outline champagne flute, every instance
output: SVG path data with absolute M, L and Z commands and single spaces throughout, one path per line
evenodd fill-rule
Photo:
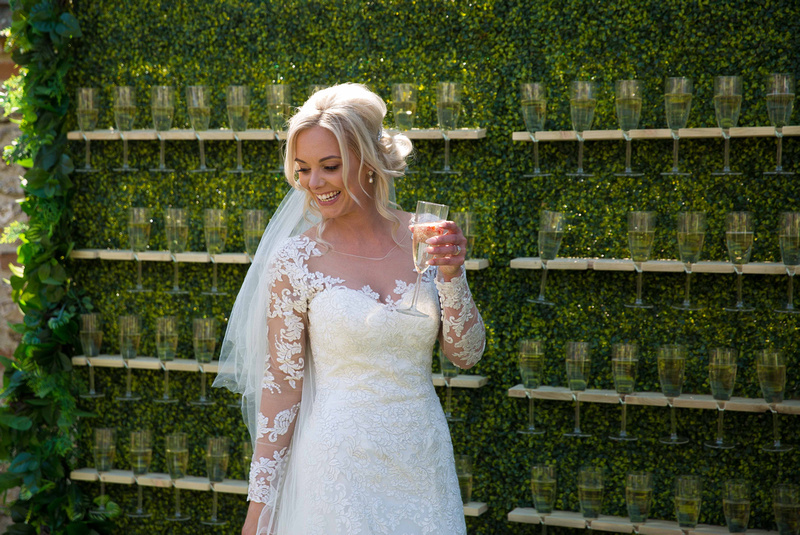
M 569 389 L 572 391 L 572 396 L 575 401 L 575 413 L 574 428 L 572 432 L 565 432 L 563 436 L 586 438 L 592 435 L 582 432 L 580 428 L 580 403 L 578 397 L 578 392 L 585 391 L 588 383 L 591 367 L 590 348 L 588 342 L 567 342 L 566 347 L 566 370 Z
M 412 234 L 413 238 L 412 251 L 417 277 L 412 302 L 408 307 L 398 308 L 398 312 L 409 315 L 423 317 L 428 315 L 417 309 L 417 302 L 422 275 L 429 267 L 428 262 L 431 256 L 427 251 L 428 247 L 427 240 L 440 233 L 439 224 L 446 219 L 449 207 L 445 205 L 422 201 L 418 201 L 416 211 L 412 221 Z
M 603 473 L 602 468 L 589 466 L 585 466 L 580 468 L 578 476 L 578 487 L 580 510 L 582 516 L 586 519 L 594 519 L 599 517 L 602 507 L 604 486 Z
M 723 490 L 723 510 L 729 533 L 746 533 L 750 512 L 750 491 L 748 482 L 740 479 L 733 479 L 724 481 Z
M 531 471 L 531 487 L 534 505 L 537 513 L 541 516 L 547 515 L 552 513 L 555 502 L 557 487 L 557 482 L 555 466 L 549 465 L 533 465 Z M 546 524 L 542 523 L 542 534 L 546 535 Z
M 81 325 L 80 334 L 80 339 L 83 353 L 87 358 L 87 364 L 89 367 L 89 392 L 81 394 L 81 397 L 89 399 L 104 397 L 104 394 L 96 391 L 95 386 L 94 366 L 92 365 L 91 358 L 99 355 L 102 342 L 103 334 L 100 315 L 95 313 L 85 313 L 80 316 Z
M 694 529 L 697 525 L 702 503 L 702 481 L 699 476 L 687 475 L 677 476 L 675 483 L 675 504 L 676 518 L 680 528 L 685 531 L 689 529 Z
M 465 252 L 465 259 L 468 259 L 472 258 L 476 233 L 476 219 L 473 212 L 467 211 L 451 213 L 452 219 L 461 230 L 467 242 Z
M 252 444 L 249 440 L 245 440 L 241 442 L 242 452 L 242 464 L 244 468 L 243 473 L 243 479 L 248 481 L 249 475 L 249 469 L 252 459 L 253 453 L 253 449 Z
M 692 79 L 687 77 L 668 77 L 665 82 L 664 98 L 667 124 L 673 139 L 673 164 L 671 170 L 660 174 L 667 176 L 690 176 L 690 172 L 680 172 L 678 155 L 679 147 L 679 130 L 686 127 L 691 108 L 693 84 Z
M 770 121 L 774 127 L 777 141 L 777 149 L 776 166 L 773 171 L 765 171 L 764 175 L 794 175 L 792 171 L 785 171 L 782 166 L 782 141 L 783 135 L 782 128 L 790 122 L 795 96 L 795 81 L 793 74 L 774 73 L 767 76 L 766 87 L 766 95 L 767 109 Z
M 229 461 L 229 437 L 209 437 L 207 441 L 206 456 L 206 461 L 207 475 L 211 484 L 213 497 L 211 518 L 200 522 L 205 525 L 220 526 L 227 524 L 227 521 L 219 519 L 217 515 L 218 511 L 218 494 L 215 489 L 214 483 L 222 482 L 225 478 L 227 473 Z
M 535 135 L 539 131 L 543 131 L 546 119 L 547 97 L 547 88 L 543 83 L 535 82 L 533 83 L 523 83 L 520 87 L 521 110 L 526 128 L 533 143 L 534 157 L 534 170 L 532 174 L 523 175 L 523 178 L 536 177 L 544 177 L 551 176 L 551 174 L 542 172 L 539 165 L 539 142 Z
M 78 125 L 85 143 L 85 163 L 84 167 L 76 167 L 75 172 L 82 173 L 97 172 L 98 170 L 91 167 L 90 159 L 91 161 L 90 139 L 86 137 L 86 133 L 95 130 L 98 118 L 100 105 L 100 94 L 98 89 L 94 88 L 79 88 L 77 92 L 77 115 Z
M 800 490 L 796 485 L 786 484 L 779 484 L 772 489 L 773 502 L 773 510 L 779 534 L 780 535 L 800 535 Z
M 703 247 L 706 229 L 706 212 L 680 212 L 677 218 L 677 239 L 680 258 L 683 264 L 686 275 L 685 289 L 683 303 L 671 306 L 675 309 L 689 311 L 700 310 L 704 307 L 690 303 L 690 289 L 692 270 L 692 265 L 698 261 Z
M 227 292 L 219 292 L 217 288 L 218 276 L 217 278 L 218 270 L 215 256 L 223 252 L 227 235 L 227 223 L 225 211 L 221 209 L 206 209 L 204 212 L 204 232 L 207 251 L 213 265 L 213 273 L 212 286 L 211 290 L 202 292 L 203 295 L 226 295 Z
M 567 173 L 567 176 L 582 177 L 589 177 L 594 175 L 584 171 L 583 166 L 584 143 L 583 132 L 589 129 L 593 121 L 597 100 L 597 92 L 595 83 L 590 81 L 573 81 L 570 86 L 570 105 L 572 126 L 578 141 L 578 170 L 574 173 Z
M 186 433 L 175 433 L 166 436 L 166 461 L 168 470 L 170 477 L 174 480 L 180 479 L 185 477 L 187 472 L 189 456 Z M 181 504 L 180 489 L 175 485 L 173 480 L 174 491 L 174 514 L 165 518 L 170 521 L 186 521 L 190 520 L 190 516 L 181 511 Z
M 115 441 L 116 430 L 113 428 L 94 428 L 93 454 L 95 467 L 99 475 L 100 483 L 100 496 L 93 501 L 98 507 L 92 510 L 91 513 L 104 515 L 108 513 L 106 505 L 110 498 L 105 493 L 105 483 L 102 473 L 112 471 L 116 452 Z
M 465 505 L 471 501 L 471 497 L 473 484 L 472 459 L 469 455 L 454 455 L 456 470 L 462 502 Z
M 146 251 L 149 241 L 152 220 L 150 209 L 142 207 L 131 207 L 129 210 L 128 225 L 129 237 L 129 244 L 133 252 L 134 258 L 137 264 L 137 282 L 135 287 L 127 290 L 130 292 L 151 292 L 151 289 L 145 289 L 142 284 L 142 263 L 137 253 Z
M 784 307 L 777 309 L 776 312 L 791 313 L 795 313 L 800 312 L 793 306 L 793 278 L 797 270 L 797 266 L 800 265 L 800 212 L 785 212 L 781 214 L 781 221 L 779 231 L 779 239 L 782 261 L 784 263 L 788 278 L 787 297 L 787 301 Z
M 151 108 L 154 126 L 160 145 L 159 167 L 150 169 L 151 172 L 174 172 L 174 169 L 169 169 L 165 167 L 165 141 L 160 133 L 167 131 L 171 128 L 174 115 L 175 97 L 175 89 L 171 86 L 153 86 L 151 89 Z
M 529 400 L 528 421 L 526 428 L 518 431 L 519 434 L 540 435 L 546 432 L 542 429 L 537 429 L 535 425 L 534 412 L 534 398 L 531 392 L 540 386 L 543 372 L 544 362 L 544 349 L 542 340 L 522 339 L 519 343 L 519 355 L 518 359 L 521 378 L 523 386 L 526 391 L 526 396 Z
M 638 345 L 635 343 L 617 343 L 612 346 L 612 370 L 616 392 L 620 395 L 620 401 L 622 408 L 621 428 L 619 434 L 609 436 L 610 440 L 625 441 L 634 441 L 639 439 L 628 434 L 627 429 L 627 405 L 625 401 L 626 396 L 634 392 L 638 360 Z
M 618 176 L 634 177 L 643 176 L 643 173 L 633 171 L 631 165 L 631 158 L 632 152 L 630 130 L 636 129 L 640 121 L 643 89 L 640 81 L 636 80 L 619 80 L 615 82 L 615 105 L 617 118 L 626 144 L 626 162 L 624 172 L 614 174 Z
M 168 248 L 173 264 L 173 287 L 165 292 L 174 295 L 182 295 L 190 293 L 180 288 L 179 283 L 179 264 L 175 255 L 179 253 L 185 252 L 188 239 L 188 217 L 185 209 L 181 208 L 167 208 L 165 211 L 165 230 Z
M 724 434 L 723 419 L 726 403 L 731 398 L 735 384 L 737 372 L 737 351 L 730 348 L 715 348 L 710 351 L 709 370 L 709 380 L 713 398 L 717 401 L 718 415 L 717 431 L 715 440 L 706 442 L 704 446 L 715 449 L 729 449 L 734 448 L 736 444 L 724 440 Z
M 191 124 L 199 144 L 200 167 L 189 172 L 196 173 L 212 172 L 217 170 L 206 166 L 204 146 L 204 140 L 200 137 L 199 132 L 208 130 L 210 121 L 211 96 L 207 86 L 187 86 L 186 91 L 187 106 Z
M 774 439 L 772 445 L 763 446 L 761 450 L 771 452 L 790 452 L 794 447 L 781 443 L 778 415 L 776 405 L 783 402 L 786 379 L 786 367 L 784 355 L 780 351 L 770 350 L 763 350 L 756 353 L 757 373 L 763 397 L 768 405 L 773 417 L 773 433 Z
M 194 318 L 193 323 L 193 344 L 195 359 L 200 365 L 200 385 L 201 391 L 199 399 L 190 402 L 191 405 L 202 406 L 208 406 L 213 405 L 216 403 L 207 397 L 206 393 L 207 387 L 207 378 L 202 364 L 210 363 L 214 355 L 217 342 L 217 320 L 213 318 Z
M 253 171 L 242 168 L 242 155 L 241 140 L 237 133 L 247 131 L 250 107 L 250 88 L 247 86 L 228 86 L 226 94 L 227 98 L 227 110 L 229 121 L 229 127 L 234 133 L 234 138 L 237 144 L 237 168 L 226 171 L 229 173 L 249 173 Z
M 269 213 L 265 210 L 245 210 L 243 214 L 243 224 L 245 248 L 247 256 L 251 262 L 256 253 L 267 223 L 269 219 Z
M 274 169 L 269 171 L 276 173 L 284 173 L 283 154 L 279 134 L 286 131 L 287 122 L 291 115 L 291 86 L 287 84 L 275 84 L 267 86 L 267 98 L 270 126 L 275 133 L 278 144 L 278 151 L 279 155 L 278 159 L 279 165 Z
M 664 444 L 675 445 L 688 443 L 688 438 L 678 435 L 676 429 L 676 418 L 673 400 L 681 395 L 685 374 L 686 347 L 678 344 L 660 346 L 657 350 L 657 356 L 659 377 L 662 393 L 667 399 L 670 410 L 670 435 L 660 438 L 659 442 Z
M 173 403 L 178 402 L 176 398 L 170 396 L 169 381 L 169 371 L 165 364 L 167 362 L 173 361 L 176 355 L 178 342 L 178 325 L 176 316 L 164 316 L 157 318 L 156 329 L 156 343 L 157 355 L 164 370 L 164 376 L 163 393 L 161 398 L 154 398 L 153 401 L 157 403 Z
M 140 342 L 140 320 L 139 316 L 133 315 L 121 315 L 118 320 L 120 341 L 120 350 L 126 372 L 126 391 L 124 395 L 116 397 L 116 401 L 137 401 L 142 399 L 140 395 L 131 391 L 132 376 L 131 369 L 128 363 L 129 360 L 136 358 Z
M 628 242 L 632 260 L 636 273 L 636 283 L 637 295 L 634 304 L 624 304 L 629 308 L 635 308 L 648 309 L 654 306 L 644 303 L 642 299 L 642 286 L 643 278 L 642 263 L 647 261 L 650 256 L 654 240 L 655 232 L 656 212 L 648 211 L 633 211 L 628 213 Z
M 118 130 L 123 143 L 123 167 L 112 169 L 117 172 L 131 172 L 139 170 L 128 165 L 128 143 L 124 133 L 133 130 L 136 110 L 135 89 L 129 86 L 118 86 L 114 88 L 114 113 L 116 129 Z
M 563 213 L 543 210 L 541 214 L 540 219 L 540 229 L 538 235 L 538 250 L 542 268 L 542 273 L 538 298 L 528 300 L 529 302 L 543 305 L 552 306 L 554 303 L 546 299 L 544 294 L 547 277 L 547 263 L 556 258 L 563 237 L 566 220 Z
M 433 173 L 438 174 L 460 174 L 460 171 L 451 169 L 449 162 L 450 150 L 450 139 L 446 131 L 457 129 L 458 122 L 461 109 L 461 101 L 462 87 L 460 83 L 456 82 L 439 82 L 437 85 L 437 111 L 438 125 L 445 142 L 445 151 L 444 168 L 441 170 L 434 170 Z
M 737 303 L 731 307 L 725 307 L 725 311 L 736 312 L 749 312 L 755 309 L 744 304 L 742 297 L 742 287 L 743 265 L 749 262 L 752 251 L 754 236 L 753 229 L 754 225 L 752 214 L 748 212 L 732 212 L 726 215 L 726 243 L 730 259 L 737 277 Z
M 716 176 L 741 175 L 740 172 L 732 171 L 729 166 L 730 146 L 730 129 L 736 127 L 740 115 L 742 99 L 742 78 L 738 76 L 716 76 L 714 84 L 715 91 L 714 102 L 717 122 L 722 131 L 724 142 L 724 165 L 722 171 L 710 173 Z
M 152 435 L 150 429 L 140 429 L 131 432 L 130 437 L 130 460 L 134 477 L 144 475 L 149 473 L 152 460 Z M 143 486 L 137 484 L 137 508 L 132 512 L 126 513 L 126 516 L 134 518 L 148 518 L 153 515 L 143 509 Z
M 630 472 L 626 475 L 626 484 L 625 488 L 626 502 L 629 519 L 634 526 L 634 532 L 638 534 L 639 526 L 647 521 L 649 514 L 652 501 L 653 489 L 653 475 L 649 472 L 636 471 Z
M 448 359 L 440 347 L 439 355 L 440 367 L 445 382 L 446 390 L 445 416 L 447 421 L 452 423 L 457 422 L 462 422 L 464 419 L 454 416 L 452 409 L 452 387 L 451 382 L 453 378 L 457 377 L 459 368 Z
M 412 130 L 417 107 L 418 94 L 417 89 L 412 83 L 398 83 L 392 85 L 393 111 L 396 128 L 401 131 L 407 131 Z

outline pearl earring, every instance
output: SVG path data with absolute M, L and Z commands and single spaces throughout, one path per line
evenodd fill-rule
M 369 177 L 368 181 L 370 184 L 374 183 L 374 177 L 373 179 L 374 173 L 374 172 L 375 171 L 372 170 L 368 171 L 368 177 Z

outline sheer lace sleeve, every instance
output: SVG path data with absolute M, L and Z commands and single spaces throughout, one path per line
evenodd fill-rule
M 468 284 L 465 271 L 462 265 L 460 275 L 447 282 L 436 278 L 436 284 L 441 304 L 442 336 L 443 348 L 448 358 L 457 366 L 464 369 L 472 367 L 481 359 L 485 345 L 485 330 L 483 321 L 472 297 Z

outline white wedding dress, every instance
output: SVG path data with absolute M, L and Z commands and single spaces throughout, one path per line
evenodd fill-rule
M 417 317 L 398 313 L 396 308 L 411 303 L 414 285 L 397 279 L 394 292 L 383 299 L 369 287 L 351 288 L 344 279 L 325 275 L 335 255 L 322 254 L 323 247 L 307 236 L 291 238 L 278 254 L 271 273 L 272 300 L 268 310 L 269 358 L 265 367 L 257 439 L 251 468 L 249 498 L 266 504 L 257 533 L 303 535 L 389 535 L 454 535 L 466 533 L 448 426 L 431 380 L 432 349 L 441 329 L 442 343 L 451 345 L 454 362 L 468 368 L 481 358 L 485 338 L 482 320 L 472 301 L 464 274 L 448 283 L 434 281 L 436 270 L 432 267 L 423 277 L 417 306 L 429 316 Z

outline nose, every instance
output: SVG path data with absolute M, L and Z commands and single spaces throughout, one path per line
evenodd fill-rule
M 321 178 L 319 170 L 311 170 L 310 172 L 308 188 L 312 190 L 316 189 L 324 185 L 324 180 Z

